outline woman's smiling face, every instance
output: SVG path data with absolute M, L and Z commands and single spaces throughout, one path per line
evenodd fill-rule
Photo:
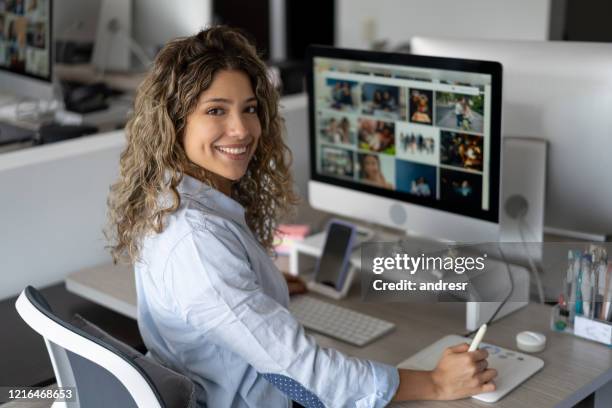
M 249 78 L 244 72 L 235 70 L 223 70 L 216 73 L 209 88 L 201 93 L 196 107 L 187 117 L 183 141 L 183 145 L 187 156 L 192 162 L 220 177 L 219 182 L 226 187 L 230 185 L 232 181 L 237 181 L 246 173 L 249 162 L 255 151 L 261 134 L 261 126 L 258 114 L 257 101 Z

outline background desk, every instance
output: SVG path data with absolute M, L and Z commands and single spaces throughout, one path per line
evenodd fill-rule
M 480 406 L 487 407 L 571 407 L 595 391 L 598 408 L 609 407 L 612 400 L 612 349 L 569 335 L 554 332 L 548 329 L 550 306 L 531 304 L 492 325 L 484 341 L 515 350 L 515 334 L 523 330 L 533 330 L 545 333 L 548 339 L 548 345 L 544 352 L 535 354 L 546 362 L 545 368 L 496 404 L 488 404 L 470 399 L 450 402 L 418 402 L 391 404 L 397 407 L 434 407 L 447 408 Z M 342 301 L 324 300 L 394 322 L 397 330 L 361 349 L 316 333 L 312 333 L 321 346 L 334 348 L 353 356 L 375 360 L 395 365 L 447 334 L 464 334 L 465 305 L 458 303 L 423 304 L 399 303 L 361 303 L 358 287 L 354 287 L 348 298 Z M 66 281 L 66 289 L 127 316 L 136 318 L 136 294 L 132 269 L 125 266 L 104 265 L 70 274 Z

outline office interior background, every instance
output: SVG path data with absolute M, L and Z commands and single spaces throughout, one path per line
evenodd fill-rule
M 0 352 L 0 367 L 21 366 L 17 377 L 9 370 L 2 369 L 0 384 L 49 385 L 54 376 L 40 338 L 22 323 L 14 311 L 14 299 L 27 284 L 44 289 L 51 300 L 61 300 L 60 313 L 80 312 L 128 343 L 143 348 L 134 321 L 89 303 L 65 290 L 63 282 L 70 273 L 111 262 L 103 234 L 108 188 L 118 174 L 119 155 L 124 146 L 123 128 L 139 80 L 161 46 L 172 38 L 192 34 L 212 23 L 224 23 L 242 28 L 253 38 L 277 78 L 283 97 L 281 102 L 287 128 L 287 143 L 294 153 L 293 168 L 296 187 L 303 199 L 295 218 L 286 221 L 308 223 L 313 231 L 320 230 L 330 215 L 308 206 L 309 157 L 308 150 L 309 130 L 304 81 L 304 54 L 309 43 L 347 48 L 411 53 L 411 40 L 416 37 L 468 40 L 504 40 L 560 43 L 575 42 L 576 55 L 559 62 L 585 71 L 582 84 L 580 71 L 568 76 L 568 89 L 598 87 L 588 94 L 600 100 L 576 100 L 572 118 L 585 127 L 577 127 L 575 146 L 559 145 L 570 142 L 535 133 L 546 126 L 534 126 L 520 134 L 501 133 L 503 137 L 548 138 L 550 164 L 547 169 L 544 230 L 570 240 L 576 238 L 606 240 L 612 232 L 612 184 L 609 180 L 612 158 L 612 123 L 590 118 L 595 115 L 609 115 L 612 97 L 612 27 L 607 19 L 612 13 L 612 3 L 605 0 L 463 0 L 338 0 L 332 1 L 244 0 L 55 0 L 51 2 L 53 52 L 51 94 L 46 90 L 37 98 L 36 91 L 16 96 L 11 83 L 15 74 L 0 68 L 0 119 L 9 127 L 20 125 L 39 137 L 0 142 L 0 265 L 0 319 L 15 328 L 14 334 L 2 334 L 9 346 Z M 574 172 L 583 168 L 582 178 L 574 177 L 568 186 L 557 172 L 566 161 Z M 538 112 L 518 109 L 529 122 Z M 580 57 L 587 61 L 604 60 L 595 67 L 580 64 Z M 592 163 L 582 150 L 601 153 Z M 518 67 L 513 75 L 523 74 L 527 82 L 533 78 Z M 599 82 L 593 85 L 587 78 L 593 74 Z M 32 118 L 20 111 L 36 110 Z M 38 79 L 20 75 L 25 82 Z M 29 353 L 23 362 L 22 353 Z

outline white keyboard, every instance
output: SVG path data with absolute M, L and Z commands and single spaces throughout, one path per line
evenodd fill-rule
M 366 315 L 358 312 L 307 296 L 299 296 L 291 299 L 289 308 L 292 313 L 299 322 L 305 327 L 312 330 L 357 346 L 363 346 L 372 341 L 390 332 L 395 326 L 393 323 Z
M 495 379 L 496 388 L 494 392 L 479 394 L 471 397 L 489 403 L 496 402 L 537 372 L 544 366 L 544 361 L 536 357 L 482 342 L 480 346 L 481 349 L 486 349 L 489 353 L 488 362 L 490 368 L 494 368 L 498 371 L 498 375 Z M 442 355 L 445 348 L 465 342 L 471 343 L 471 339 L 455 335 L 448 335 L 399 364 L 399 368 L 426 370 L 431 370 L 436 367 L 438 361 Z

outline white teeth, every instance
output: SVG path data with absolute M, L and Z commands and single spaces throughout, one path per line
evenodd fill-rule
M 216 146 L 217 149 L 225 153 L 234 154 L 232 155 L 237 155 L 245 153 L 247 151 L 247 147 L 246 146 L 237 148 L 230 148 L 226 147 Z

